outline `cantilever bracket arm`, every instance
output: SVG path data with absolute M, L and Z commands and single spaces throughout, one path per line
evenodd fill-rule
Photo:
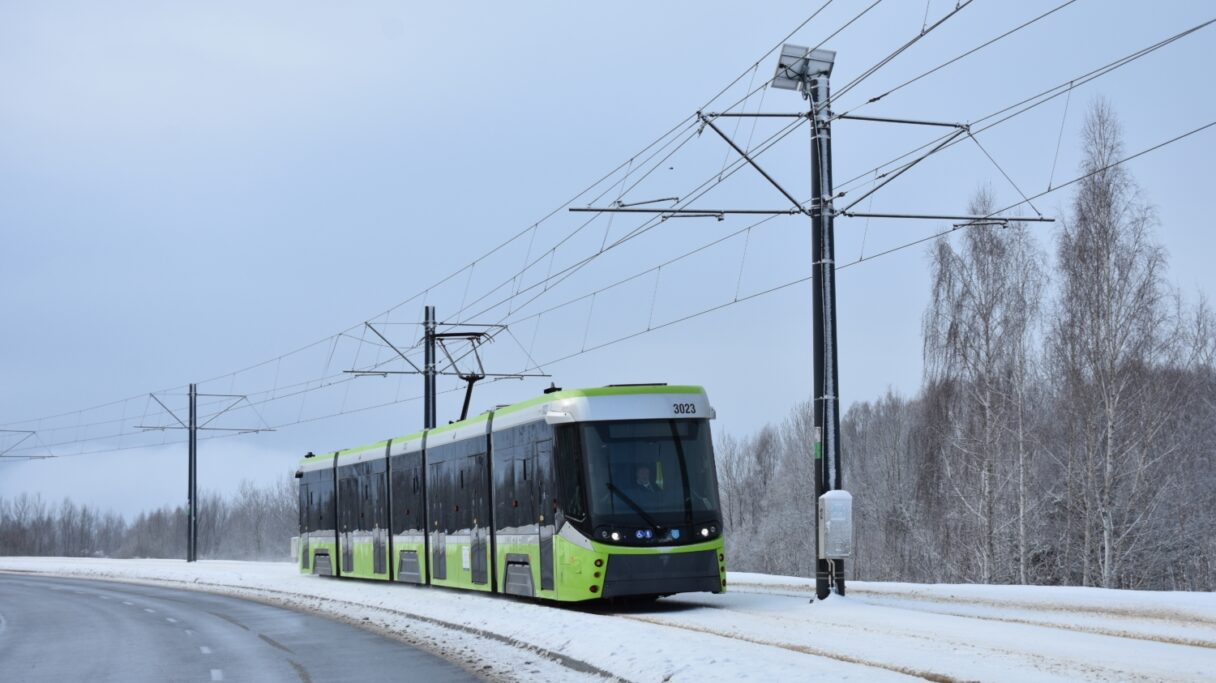
M 246 396 L 242 395 L 213 395 L 216 397 L 231 398 L 235 399 L 221 410 L 215 413 L 208 419 L 197 427 L 198 429 L 202 429 L 219 417 L 232 409 L 246 399 Z
M 883 117 L 861 116 L 849 114 L 841 114 L 833 117 L 834 120 L 850 120 L 874 122 L 941 127 L 947 127 L 959 129 L 969 129 L 967 124 L 918 120 Z
M 887 176 L 879 183 L 846 206 L 838 213 L 845 215 L 852 208 L 912 168 L 932 155 L 943 149 L 960 137 L 968 132 L 968 128 L 963 127 L 948 135 L 937 145 L 932 149 L 904 165 L 894 172 Z
M 423 371 L 415 364 L 398 348 L 383 335 L 369 322 L 365 322 L 366 327 L 371 330 L 383 341 L 391 348 L 416 371 L 420 373 Z
M 153 393 L 148 395 L 155 401 L 171 416 L 177 421 L 181 428 L 188 428 L 186 424 Z M 152 430 L 156 428 L 148 428 Z
M 18 430 L 0 429 L 0 432 L 24 434 L 21 438 L 7 448 L 0 452 L 0 457 L 30 457 L 28 456 L 7 456 L 7 454 L 17 448 L 22 443 L 31 437 L 35 435 L 36 431 L 32 430 Z
M 1040 216 L 998 216 L 964 215 L 914 214 L 890 213 L 852 212 L 844 210 L 836 213 L 837 217 L 852 218 L 884 218 L 964 221 L 964 225 L 998 223 L 1005 224 L 1013 222 L 1055 222 L 1055 218 Z
M 710 112 L 703 115 L 709 118 L 804 118 L 810 118 L 810 112 L 792 113 L 775 113 L 757 112 L 753 113 L 737 112 Z
M 668 217 L 687 216 L 705 217 L 710 216 L 716 217 L 729 214 L 750 215 L 798 215 L 806 212 L 800 208 L 778 209 L 698 209 L 694 208 L 678 209 L 646 208 L 594 207 L 569 207 L 568 212 L 621 213 L 661 214 Z M 816 205 L 812 201 L 812 206 Z
M 711 119 L 699 111 L 698 116 L 703 123 L 709 127 L 716 133 L 750 165 L 757 171 L 795 206 L 800 213 L 805 212 L 801 203 L 778 183 L 741 148 L 735 142 L 713 123 Z

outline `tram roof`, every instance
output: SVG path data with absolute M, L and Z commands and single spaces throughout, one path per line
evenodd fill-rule
M 544 394 L 458 421 L 436 427 L 430 430 L 417 431 L 407 435 L 362 446 L 319 454 L 301 460 L 301 464 L 310 463 L 332 459 L 339 456 L 349 456 L 377 449 L 384 450 L 390 441 L 396 444 L 419 440 L 426 434 L 436 435 L 468 427 L 486 421 L 490 415 L 506 415 L 544 403 L 572 398 L 589 398 L 611 396 L 662 394 L 705 394 L 704 388 L 697 385 L 638 384 L 636 385 L 613 385 L 602 387 L 567 389 Z

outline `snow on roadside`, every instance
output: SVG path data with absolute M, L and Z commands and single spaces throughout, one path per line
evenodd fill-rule
M 814 582 L 800 578 L 731 573 L 729 593 L 672 596 L 652 605 L 562 607 L 505 597 L 380 582 L 335 580 L 297 574 L 293 564 L 204 561 L 0 558 L 0 571 L 28 571 L 192 588 L 247 597 L 341 618 L 429 650 L 491 680 L 550 681 L 618 679 L 632 681 L 797 680 L 1211 680 L 1216 669 L 1216 595 L 1044 587 L 850 583 L 850 597 L 810 604 Z

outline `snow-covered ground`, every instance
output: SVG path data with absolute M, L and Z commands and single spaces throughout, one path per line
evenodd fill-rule
M 173 586 L 231 594 L 339 617 L 435 652 L 493 680 L 550 681 L 622 679 L 630 681 L 841 680 L 1216 681 L 1216 594 L 1151 592 L 1049 587 L 851 583 L 848 597 L 810 603 L 814 583 L 800 578 L 731 573 L 728 593 L 675 596 L 644 606 L 557 607 L 516 599 L 405 585 L 327 579 L 297 574 L 293 564 L 204 561 L 190 565 L 182 561 L 39 558 L 0 558 L 0 571 L 33 572 Z

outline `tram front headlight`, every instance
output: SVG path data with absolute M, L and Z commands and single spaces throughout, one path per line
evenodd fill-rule
M 703 537 L 707 538 L 709 537 L 711 532 L 709 527 L 705 527 L 701 528 L 700 532 Z
M 615 531 L 613 531 L 610 535 L 611 540 L 615 542 L 621 540 L 621 536 L 619 532 Z

